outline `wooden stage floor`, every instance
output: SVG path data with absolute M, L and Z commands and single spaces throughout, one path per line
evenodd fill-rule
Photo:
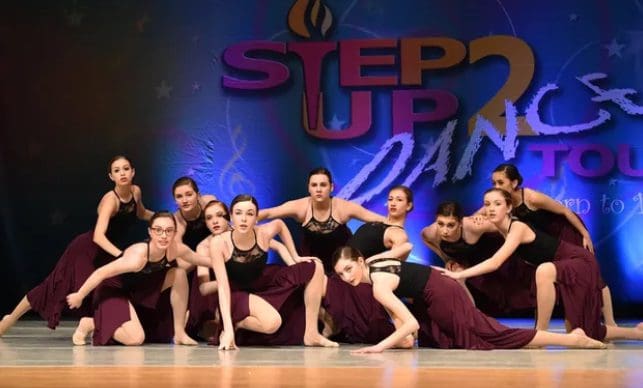
M 112 347 L 72 346 L 70 339 L 75 322 L 65 322 L 55 331 L 48 330 L 42 321 L 23 321 L 13 328 L 0 340 L 0 387 L 258 387 L 403 387 L 450 386 L 454 388 L 469 387 L 643 387 L 643 342 L 623 341 L 610 344 L 608 350 L 573 350 L 561 348 L 479 351 L 422 349 L 390 351 L 375 355 L 357 356 L 349 352 L 358 346 L 348 345 L 335 349 L 296 347 L 246 347 L 239 350 L 222 352 L 204 344 L 194 347 L 155 344 L 138 347 Z M 504 321 L 513 327 L 528 327 L 532 322 L 519 320 Z M 561 322 L 554 322 L 553 328 L 560 330 Z

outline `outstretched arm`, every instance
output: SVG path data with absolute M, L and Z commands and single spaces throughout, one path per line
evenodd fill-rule
M 356 203 L 338 198 L 336 200 L 340 203 L 344 213 L 348 216 L 349 220 L 352 218 L 360 220 L 364 222 L 379 222 L 386 223 L 386 217 L 371 211 L 367 209 Z
M 145 267 L 147 250 L 145 244 L 137 244 L 125 250 L 123 256 L 95 270 L 77 291 L 68 295 L 66 299 L 69 306 L 72 309 L 80 307 L 84 298 L 104 280 L 124 273 L 132 272 L 136 272 Z
M 296 200 L 288 201 L 278 206 L 270 208 L 261 209 L 258 214 L 257 220 L 260 221 L 268 219 L 284 218 L 289 217 L 293 218 L 302 223 L 304 217 L 305 211 L 305 204 L 306 198 Z
M 492 272 L 498 269 L 513 253 L 521 243 L 523 234 L 525 233 L 527 226 L 521 222 L 514 222 L 511 231 L 506 237 L 505 241 L 496 253 L 492 257 L 462 271 L 456 272 L 452 272 L 447 270 L 439 269 L 445 275 L 457 280 L 464 279 Z

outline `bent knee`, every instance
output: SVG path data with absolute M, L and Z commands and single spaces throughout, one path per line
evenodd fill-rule
M 535 273 L 536 281 L 551 281 L 555 280 L 556 274 L 556 268 L 553 263 L 543 263 L 538 266 Z
M 139 346 L 143 344 L 145 340 L 145 336 L 143 332 L 139 333 L 137 333 L 132 335 L 128 335 L 126 338 L 122 338 L 120 342 L 127 346 Z
M 276 332 L 280 328 L 282 323 L 282 319 L 280 315 L 276 314 L 273 316 L 264 323 L 264 330 L 266 334 L 272 334 Z

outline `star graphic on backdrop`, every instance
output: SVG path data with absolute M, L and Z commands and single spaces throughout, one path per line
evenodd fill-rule
M 50 221 L 51 225 L 62 225 L 64 222 L 66 218 L 66 214 L 64 213 L 59 209 L 55 209 L 50 215 Z
M 193 176 L 196 172 L 194 168 L 189 168 L 186 173 L 187 176 Z
M 157 95 L 157 99 L 166 98 L 170 99 L 170 94 L 173 88 L 173 87 L 168 85 L 165 80 L 162 80 L 161 84 L 155 88 L 156 90 Z
M 146 12 L 141 18 L 136 21 L 136 25 L 137 29 L 139 32 L 143 32 L 145 28 L 145 24 L 147 24 L 150 20 Z
M 617 39 L 612 39 L 612 40 L 608 45 L 604 45 L 604 48 L 608 50 L 608 56 L 610 57 L 615 56 L 622 57 L 622 53 L 621 52 L 625 46 L 624 44 L 620 44 L 615 40 Z
M 192 92 L 195 93 L 200 91 L 201 90 L 201 86 L 198 82 L 194 81 L 192 85 Z
M 330 124 L 330 128 L 327 129 L 334 130 L 341 130 L 346 122 L 342 120 L 338 120 L 340 119 L 334 114 L 332 119 L 329 124 Z
M 69 25 L 72 26 L 79 26 L 81 23 L 85 15 L 77 10 L 75 8 L 74 10 L 67 12 L 66 13 L 66 17 Z
M 569 15 L 569 20 L 570 22 L 577 21 L 578 19 L 578 15 L 574 13 L 573 13 Z
M 615 185 L 619 182 L 618 181 L 617 179 L 610 179 L 609 182 L 609 186 L 617 186 Z

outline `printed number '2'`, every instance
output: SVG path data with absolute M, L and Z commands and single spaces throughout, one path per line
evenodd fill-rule
M 533 52 L 526 42 L 513 36 L 497 35 L 475 39 L 469 43 L 469 60 L 471 64 L 489 56 L 500 56 L 506 58 L 509 64 L 509 72 L 506 82 L 490 100 L 476 113 L 470 119 L 468 123 L 469 135 L 473 132 L 478 114 L 493 123 L 497 130 L 504 133 L 506 127 L 505 106 L 505 100 L 509 100 L 514 103 L 522 96 L 529 86 L 533 77 L 535 66 Z M 535 134 L 526 121 L 524 116 L 517 116 L 519 135 Z

